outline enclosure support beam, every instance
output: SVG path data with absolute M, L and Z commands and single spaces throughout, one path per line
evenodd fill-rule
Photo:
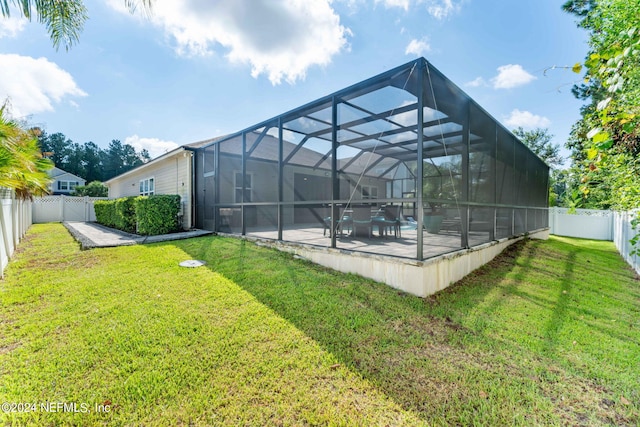
M 283 154 L 283 128 L 282 117 L 279 117 L 278 122 L 278 170 L 278 203 L 277 210 L 278 232 L 278 240 L 283 240 L 283 208 L 284 194 L 283 190 L 284 186 L 284 173 L 283 169 L 284 165 Z
M 337 151 L 338 147 L 337 129 L 338 129 L 337 123 L 338 119 L 337 108 L 337 100 L 335 96 L 332 99 L 332 117 L 331 115 L 332 129 L 331 135 L 332 140 L 331 161 L 332 198 L 331 209 L 330 233 L 331 237 L 331 248 L 336 248 L 337 244 L 336 237 L 336 232 L 338 221 L 339 210 L 335 201 L 340 199 L 340 189 L 338 177 Z
M 220 200 L 220 191 L 221 187 L 220 180 L 221 175 L 220 166 L 220 144 L 215 144 L 214 159 L 214 169 L 215 173 L 214 178 L 214 186 L 215 190 L 213 196 L 213 209 L 214 231 L 220 231 L 220 219 L 218 207 Z M 204 205 L 206 206 L 206 192 Z M 206 211 L 205 216 L 206 218 Z
M 243 236 L 246 235 L 246 212 L 245 207 L 246 199 L 245 201 L 246 187 L 246 164 L 247 160 L 246 147 L 246 132 L 243 132 L 242 135 L 242 182 L 241 213 L 241 233 Z
M 461 242 L 460 244 L 462 248 L 469 248 L 469 242 L 468 235 L 470 223 L 469 218 L 470 218 L 469 195 L 469 183 L 470 179 L 469 156 L 470 126 L 470 103 L 466 100 L 465 107 L 466 116 L 462 121 L 463 127 L 462 138 L 463 136 L 461 167 L 462 176 L 461 185 L 461 199 L 465 205 L 461 210 Z
M 423 199 L 423 182 L 424 178 L 423 167 L 423 143 L 424 135 L 423 131 L 424 117 L 424 81 L 425 77 L 424 68 L 429 65 L 424 61 L 419 61 L 417 65 L 417 111 L 417 169 L 416 173 L 417 177 L 416 195 L 417 209 L 417 251 L 416 256 L 418 260 L 423 260 L 423 218 L 424 214 Z
M 493 189 L 492 202 L 494 206 L 492 210 L 493 213 L 492 218 L 492 231 L 491 240 L 495 240 L 498 236 L 498 209 L 495 205 L 498 203 L 497 190 L 497 178 L 496 180 L 497 172 L 497 146 L 498 134 L 497 127 L 494 127 L 494 131 L 493 135 L 492 146 L 490 161 L 490 172 L 489 179 L 491 183 L 490 189 L 491 187 Z

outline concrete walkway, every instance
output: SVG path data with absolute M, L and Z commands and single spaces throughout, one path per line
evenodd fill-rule
M 196 230 L 153 236 L 142 236 L 128 233 L 106 227 L 96 223 L 88 222 L 63 222 L 64 226 L 66 227 L 76 240 L 80 242 L 82 249 L 88 249 L 100 247 L 110 247 L 177 240 L 213 234 L 213 232 L 204 230 Z

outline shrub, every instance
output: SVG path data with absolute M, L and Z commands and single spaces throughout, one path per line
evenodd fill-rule
M 116 215 L 116 200 L 100 200 L 94 202 L 94 206 L 96 217 L 97 222 L 108 227 L 115 227 L 116 225 L 115 221 Z
M 136 198 L 135 206 L 135 210 L 138 226 L 138 233 L 144 235 L 154 235 L 170 233 L 179 230 L 180 226 L 178 220 L 178 216 L 180 209 L 180 195 L 153 195 L 151 196 L 141 196 Z
M 115 228 L 131 233 L 135 233 L 136 229 L 136 220 L 135 203 L 136 195 L 131 197 L 124 197 L 115 200 Z
M 85 186 L 77 186 L 72 194 L 72 195 L 77 196 L 102 197 L 108 197 L 108 188 L 102 183 L 98 181 L 93 181 Z

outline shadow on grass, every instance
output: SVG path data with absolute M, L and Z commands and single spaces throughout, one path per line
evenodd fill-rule
M 555 352 L 558 344 L 558 338 L 559 332 L 563 329 L 567 315 L 567 311 L 571 300 L 565 296 L 572 290 L 572 286 L 574 279 L 574 270 L 577 254 L 577 250 L 571 250 L 568 254 L 567 258 L 564 262 L 564 269 L 560 281 L 561 286 L 559 290 L 553 307 L 552 314 L 545 327 L 545 339 L 544 352 Z
M 207 238 L 176 244 L 196 259 L 205 259 L 209 268 L 232 280 L 317 342 L 342 362 L 369 380 L 406 409 L 422 413 L 428 420 L 443 413 L 452 400 L 463 402 L 476 399 L 469 396 L 467 385 L 455 379 L 461 375 L 460 370 L 479 372 L 488 368 L 450 342 L 450 335 L 464 335 L 471 332 L 452 321 L 448 314 L 442 316 L 433 310 L 429 301 L 408 295 L 381 284 L 353 275 L 346 275 L 303 261 L 292 259 L 292 255 L 270 250 L 263 250 L 244 240 Z M 475 289 L 474 297 L 480 300 L 493 286 L 487 285 Z M 510 256 L 517 257 L 522 246 L 517 246 Z
M 500 260 L 504 259 L 507 263 L 518 259 L 518 267 L 508 280 L 503 292 L 508 295 L 516 295 L 529 301 L 541 308 L 545 309 L 547 305 L 551 305 L 551 315 L 543 330 L 544 342 L 543 349 L 546 354 L 555 352 L 558 342 L 559 331 L 563 329 L 567 315 L 569 299 L 564 296 L 570 292 L 574 278 L 573 272 L 576 259 L 577 249 L 572 248 L 563 262 L 563 270 L 560 276 L 560 288 L 554 301 L 545 301 L 521 290 L 520 285 L 530 285 L 524 282 L 533 268 L 532 261 L 539 256 L 539 246 L 543 243 L 539 241 L 529 241 L 525 248 L 525 243 L 517 243 L 511 246 L 504 251 Z M 508 300 L 504 298 L 496 298 L 482 310 L 485 316 L 494 316 Z M 485 328 L 476 328 L 480 332 Z M 507 272 L 512 271 L 508 267 Z
M 347 275 L 293 258 L 290 254 L 260 248 L 248 241 L 213 237 L 173 243 L 195 258 L 206 260 L 209 268 L 233 281 L 318 343 L 343 363 L 367 379 L 404 408 L 418 413 L 429 422 L 462 424 L 475 420 L 529 424 L 558 422 L 553 415 L 553 397 L 539 398 L 540 389 L 530 367 L 519 366 L 517 360 L 510 360 L 510 353 L 521 351 L 515 343 L 506 342 L 482 335 L 482 328 L 469 329 L 460 322 L 468 311 L 475 308 L 509 275 L 506 293 L 518 295 L 519 287 L 533 268 L 532 262 L 538 255 L 539 242 L 518 242 L 508 248 L 503 254 L 459 284 L 426 299 L 417 298 L 355 275 Z M 561 297 L 572 288 L 576 251 L 571 251 L 564 263 L 559 294 L 543 334 L 546 340 L 547 351 L 554 352 L 559 333 L 568 315 L 567 299 Z M 507 298 L 497 298 L 483 310 L 490 316 L 506 303 Z M 487 398 L 487 387 L 495 387 L 495 396 L 506 390 L 507 395 L 495 400 Z M 524 357 L 539 360 L 541 365 L 547 363 L 538 355 L 530 354 Z M 478 346 L 468 349 L 465 342 L 483 342 Z M 480 418 L 475 415 L 480 407 L 486 408 Z M 513 411 L 523 414 L 521 419 L 514 418 Z

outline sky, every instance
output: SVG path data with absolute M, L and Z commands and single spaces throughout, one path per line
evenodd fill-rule
M 86 0 L 89 18 L 77 44 L 68 49 L 55 49 L 43 25 L 21 18 L 17 10 L 9 19 L 0 17 L 0 101 L 9 98 L 12 115 L 51 134 L 60 132 L 77 144 L 91 141 L 104 148 L 114 139 L 148 150 L 153 158 L 178 146 L 238 131 L 422 56 L 443 73 L 508 129 L 548 127 L 554 143 L 564 146 L 582 103 L 571 95 L 572 84 L 579 83 L 582 77 L 565 68 L 583 60 L 587 51 L 587 33 L 576 27 L 574 17 L 561 11 L 563 1 L 539 0 L 217 0 L 155 0 L 150 14 L 139 9 L 131 15 L 123 0 Z

